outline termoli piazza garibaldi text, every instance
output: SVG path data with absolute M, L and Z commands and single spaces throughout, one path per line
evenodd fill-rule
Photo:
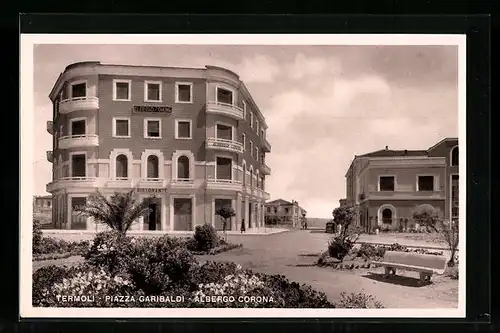
M 266 177 L 271 172 L 265 161 L 271 147 L 266 138 L 267 126 L 264 117 L 244 84 L 236 73 L 220 67 L 188 68 L 115 65 L 92 62 L 79 62 L 67 66 L 54 84 L 49 96 L 53 104 L 53 119 L 47 122 L 47 130 L 53 137 L 53 149 L 47 152 L 47 158 L 53 165 L 53 177 L 46 190 L 53 195 L 53 227 L 59 229 L 97 230 L 102 228 L 91 219 L 78 214 L 74 208 L 85 204 L 88 196 L 98 190 L 105 196 L 136 189 L 137 200 L 146 200 L 151 212 L 133 225 L 132 229 L 166 231 L 192 231 L 198 225 L 208 223 L 221 230 L 222 221 L 215 213 L 220 206 L 233 206 L 235 213 L 228 228 L 239 231 L 243 222 L 246 230 L 256 229 L 264 226 L 264 204 L 270 195 L 265 191 Z

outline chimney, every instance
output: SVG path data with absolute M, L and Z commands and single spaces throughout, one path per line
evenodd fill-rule
M 387 151 L 388 150 L 388 146 L 385 146 L 385 150 Z

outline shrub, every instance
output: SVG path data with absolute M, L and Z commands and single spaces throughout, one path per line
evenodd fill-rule
M 346 292 L 341 293 L 341 297 L 340 302 L 336 304 L 336 308 L 383 308 L 383 304 L 378 301 L 376 301 L 372 295 L 366 295 L 363 291 L 359 293 L 352 293 L 349 295 L 345 293 Z
M 218 246 L 219 242 L 219 238 L 216 231 L 214 227 L 208 224 L 196 226 L 194 236 L 196 243 L 196 250 L 201 251 L 207 251 L 214 248 Z
M 120 232 L 112 231 L 105 231 L 103 232 L 97 233 L 89 250 L 85 255 L 85 258 L 88 263 L 94 266 L 102 268 L 113 274 L 126 269 L 130 257 L 130 253 L 132 246 L 131 239 Z
M 340 236 L 337 236 L 328 242 L 328 250 L 329 256 L 340 260 L 343 260 L 346 255 L 351 251 L 354 246 L 354 242 L 352 240 L 348 239 L 344 239 Z
M 428 231 L 437 231 L 439 220 L 437 212 L 433 206 L 427 204 L 423 204 L 418 206 L 414 208 L 413 214 L 413 218 L 415 221 L 417 223 Z
M 43 306 L 45 303 L 45 299 L 44 290 L 57 283 L 63 280 L 67 275 L 66 268 L 53 265 L 42 267 L 33 273 L 32 278 L 33 283 L 32 286 L 32 302 L 33 306 Z
M 334 308 L 335 306 L 327 300 L 326 294 L 322 292 L 319 292 L 313 289 L 308 285 L 295 282 L 290 282 L 284 275 L 274 275 L 256 274 L 265 285 L 268 290 L 272 291 L 272 295 L 275 300 L 273 307 L 300 308 Z
M 361 230 L 353 225 L 354 220 L 356 216 L 356 208 L 347 206 L 336 208 L 333 212 L 333 221 L 336 225 L 341 227 L 339 235 L 335 236 L 328 244 L 328 251 L 330 256 L 342 260 L 352 249 L 361 232 Z
M 386 249 L 382 246 L 376 246 L 369 244 L 362 244 L 358 250 L 357 252 L 357 256 L 360 257 L 373 259 L 382 258 L 385 254 Z
M 147 294 L 157 295 L 174 287 L 182 283 L 186 284 L 189 279 L 189 275 L 191 268 L 196 262 L 196 260 L 191 252 L 185 248 L 183 240 L 166 236 L 155 239 L 143 239 L 132 242 L 132 249 L 129 254 L 129 261 L 127 266 L 127 270 L 135 284 Z
M 33 253 L 40 253 L 40 247 L 43 236 L 43 234 L 41 230 L 40 222 L 38 220 L 34 220 L 33 222 L 32 233 L 32 241 Z

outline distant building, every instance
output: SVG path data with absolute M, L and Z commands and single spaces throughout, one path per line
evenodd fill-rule
M 289 224 L 293 227 L 300 226 L 301 218 L 307 214 L 307 211 L 301 207 L 300 207 L 298 202 L 294 200 L 290 202 L 282 199 L 278 199 L 265 203 L 265 211 L 266 221 L 274 219 L 278 219 L 280 222 L 278 223 Z
M 52 224 L 52 198 L 51 194 L 46 196 L 33 196 L 33 219 L 39 221 L 42 225 L 46 226 Z
M 347 199 L 340 199 L 339 201 L 340 207 L 348 206 L 347 205 Z
M 359 206 L 358 224 L 369 230 L 382 225 L 395 225 L 402 219 L 412 223 L 412 216 L 415 208 L 422 205 L 432 206 L 442 218 L 449 220 L 458 220 L 459 161 L 458 138 L 446 138 L 426 150 L 390 150 L 386 145 L 384 149 L 355 157 L 346 174 L 346 199 L 342 202 L 348 205 L 354 204 Z

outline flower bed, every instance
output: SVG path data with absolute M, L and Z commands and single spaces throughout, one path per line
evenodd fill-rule
M 214 255 L 220 253 L 229 251 L 237 248 L 241 248 L 243 244 L 223 244 L 218 246 L 207 251 L 195 251 L 197 250 L 190 251 L 195 255 Z
M 232 263 L 206 262 L 202 264 L 197 262 L 192 252 L 188 251 L 182 240 L 164 236 L 156 238 L 135 239 L 111 232 L 105 232 L 97 235 L 89 251 L 85 256 L 85 263 L 74 267 L 45 266 L 33 273 L 33 305 L 48 307 L 213 307 L 331 308 L 336 306 L 328 301 L 325 294 L 314 290 L 310 286 L 289 281 L 282 275 L 269 275 L 252 272 Z
M 383 258 L 386 251 L 392 251 L 409 252 L 434 255 L 443 255 L 443 251 L 431 251 L 424 249 L 410 249 L 405 246 L 396 243 L 389 245 L 378 245 L 362 244 L 358 249 L 354 249 L 341 260 L 329 256 L 327 251 L 321 254 L 318 259 L 316 265 L 322 267 L 331 267 L 335 269 L 351 270 L 354 269 L 369 269 L 379 266 L 374 262 L 379 261 Z

